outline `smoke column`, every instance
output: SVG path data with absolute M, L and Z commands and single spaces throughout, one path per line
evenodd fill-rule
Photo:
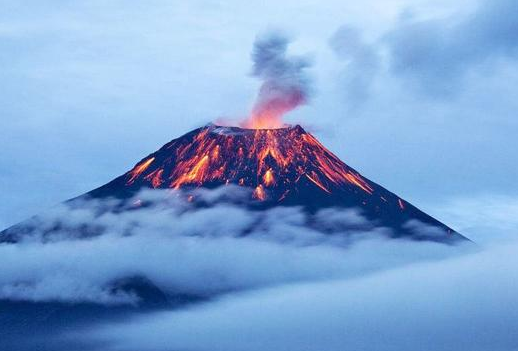
M 282 115 L 308 102 L 310 88 L 310 80 L 306 74 L 306 70 L 311 64 L 307 57 L 299 56 L 287 57 L 287 50 L 290 40 L 284 35 L 277 33 L 272 33 L 257 38 L 254 44 L 252 55 L 253 64 L 252 75 L 260 79 L 262 83 L 249 119 L 243 123 L 243 127 L 254 128 L 278 128 L 283 126 Z

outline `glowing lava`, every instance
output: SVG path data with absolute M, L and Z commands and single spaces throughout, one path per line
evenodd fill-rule
M 266 195 L 264 189 L 262 185 L 258 185 L 254 190 L 253 194 L 254 195 L 252 196 L 258 200 L 263 201 L 266 199 Z
M 284 111 L 270 110 L 265 111 L 257 112 L 253 113 L 248 119 L 241 123 L 241 127 L 251 129 L 277 129 L 287 127 L 282 121 L 282 116 L 284 113 Z
M 257 102 L 249 118 L 241 124 L 242 127 L 252 129 L 276 129 L 289 127 L 282 121 L 283 116 L 290 111 L 294 109 L 299 105 L 305 103 L 305 97 L 302 93 L 296 92 L 290 92 L 290 94 L 279 94 L 279 96 L 274 96 Z M 260 93 L 265 89 L 270 88 L 267 86 L 263 86 Z
M 156 158 L 152 157 L 137 165 L 133 170 L 129 172 L 131 176 L 127 183 L 127 184 L 131 184 L 145 171 L 154 160 Z
M 306 132 L 299 126 L 275 129 L 247 129 L 209 125 L 172 142 L 161 148 L 167 152 L 158 152 L 141 161 L 127 176 L 126 185 L 131 186 L 139 181 L 141 185 L 147 184 L 154 188 L 214 187 L 222 185 L 235 184 L 253 189 L 253 197 L 258 200 L 267 200 L 282 201 L 291 195 L 306 191 L 315 191 L 327 194 L 340 194 L 345 191 L 360 194 L 364 202 L 375 194 L 375 186 L 370 182 L 340 160 L 328 150 L 310 134 Z M 382 201 L 388 202 L 386 194 Z M 399 204 L 395 198 L 394 203 Z
M 268 187 L 274 184 L 274 178 L 273 173 L 271 169 L 268 169 L 263 177 L 263 181 L 264 185 Z

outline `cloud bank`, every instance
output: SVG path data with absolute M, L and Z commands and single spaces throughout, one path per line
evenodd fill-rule
M 487 350 L 512 351 L 518 347 L 516 336 L 518 332 L 518 275 L 516 271 L 518 243 L 451 259 L 399 268 L 348 280 L 340 279 L 291 285 L 230 296 L 215 302 L 179 311 L 162 312 L 123 323 L 106 325 L 89 332 L 87 338 L 105 342 L 105 350 L 200 350 L 225 351 L 242 350 L 257 351 L 267 349 L 276 350 L 337 351 L 346 349 L 388 351 L 422 350 L 426 351 Z
M 0 244 L 0 298 L 15 300 L 81 302 L 91 302 L 105 304 L 138 303 L 138 296 L 113 287 L 120 281 L 129 277 L 143 277 L 163 292 L 171 296 L 178 294 L 207 297 L 239 290 L 246 290 L 291 282 L 352 277 L 421 260 L 434 260 L 463 252 L 463 248 L 429 243 L 416 243 L 388 238 L 389 231 L 368 221 L 357 210 L 325 209 L 311 217 L 318 226 L 309 226 L 307 214 L 298 208 L 274 208 L 263 212 L 236 205 L 242 193 L 225 190 L 203 191 L 196 194 L 196 207 L 177 192 L 153 190 L 140 193 L 129 202 L 89 200 L 72 202 L 41 215 L 32 221 L 33 232 L 21 239 L 18 244 Z

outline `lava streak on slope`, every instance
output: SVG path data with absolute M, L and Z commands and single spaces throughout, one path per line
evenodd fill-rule
M 150 158 L 139 164 L 131 171 L 129 172 L 130 176 L 130 177 L 127 183 L 129 185 L 133 183 L 149 166 L 154 160 L 155 159 L 154 157 L 150 157 Z

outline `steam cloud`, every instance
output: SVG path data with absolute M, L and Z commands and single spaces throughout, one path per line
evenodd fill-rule
M 306 73 L 306 69 L 312 65 L 308 57 L 287 55 L 287 49 L 290 42 L 287 37 L 279 33 L 271 33 L 256 39 L 252 53 L 253 67 L 252 74 L 262 81 L 258 96 L 252 111 L 251 119 L 246 122 L 246 126 L 259 128 L 278 127 L 282 126 L 282 115 L 308 102 L 310 91 L 310 80 Z

